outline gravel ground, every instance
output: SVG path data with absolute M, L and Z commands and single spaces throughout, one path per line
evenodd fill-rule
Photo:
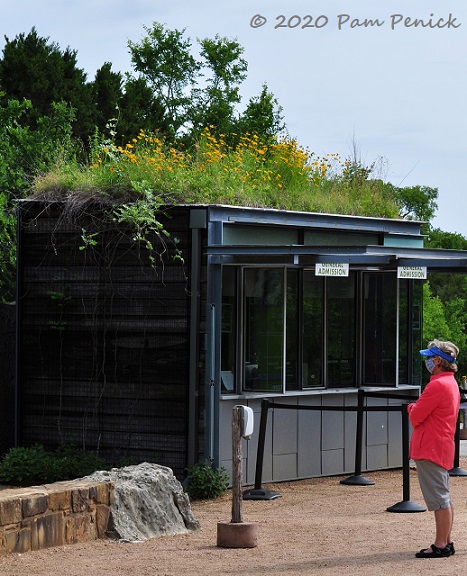
M 281 498 L 265 501 L 243 501 L 243 521 L 256 522 L 258 529 L 258 547 L 245 549 L 230 549 L 217 547 L 217 522 L 231 521 L 231 492 L 215 500 L 192 502 L 192 511 L 201 524 L 201 530 L 183 535 L 157 538 L 136 545 L 105 540 L 0 557 L 0 572 L 1 576 L 120 576 L 127 575 L 148 576 L 215 575 L 256 576 L 276 574 L 291 576 L 302 575 L 339 576 L 343 575 L 374 576 L 384 572 L 385 576 L 429 574 L 434 575 L 463 575 L 467 569 L 467 476 L 451 477 L 451 487 L 456 516 L 454 536 L 456 555 L 441 559 L 415 559 L 414 552 L 433 543 L 434 523 L 432 512 L 392 513 L 386 509 L 403 500 L 402 470 L 366 473 L 367 478 L 375 481 L 374 486 L 349 486 L 340 484 L 341 477 L 321 478 L 263 486 L 281 493 Z M 423 505 L 415 470 L 410 471 L 410 502 Z M 467 469 L 467 457 L 461 456 L 460 466 Z

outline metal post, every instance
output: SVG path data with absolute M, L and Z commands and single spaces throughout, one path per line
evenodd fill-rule
M 200 270 L 201 266 L 200 247 L 200 229 L 192 229 L 191 264 L 191 270 L 190 274 L 191 280 L 190 314 L 189 369 L 188 415 L 187 452 L 187 456 L 188 468 L 196 464 L 197 440 L 197 390 L 199 366 L 199 333 L 200 311 Z
M 449 472 L 449 476 L 467 476 L 467 471 L 459 466 L 460 450 L 460 412 L 459 412 L 456 429 L 455 437 L 454 439 L 455 443 L 455 447 L 454 466 Z
M 409 421 L 407 408 L 407 404 L 401 404 L 402 428 L 402 450 L 403 472 L 403 501 L 399 502 L 392 506 L 387 508 L 388 512 L 402 512 L 406 513 L 415 512 L 422 512 L 426 511 L 426 508 L 410 501 L 410 469 L 409 446 Z
M 216 346 L 215 335 L 215 314 L 216 308 L 215 304 L 210 304 L 208 307 L 209 329 L 208 353 L 209 363 L 209 385 L 208 408 L 208 424 L 207 428 L 208 436 L 207 440 L 208 456 L 211 463 L 214 463 L 214 450 L 215 430 L 214 419 L 215 405 L 214 401 L 215 385 L 215 350 Z
M 339 482 L 342 484 L 349 485 L 373 485 L 376 483 L 361 475 L 362 461 L 363 426 L 364 408 L 364 391 L 360 389 L 358 392 L 357 415 L 356 429 L 355 456 L 355 474 Z
M 281 497 L 281 494 L 273 491 L 269 491 L 262 488 L 262 473 L 267 423 L 268 413 L 270 402 L 266 399 L 262 399 L 261 406 L 261 413 L 259 433 L 257 453 L 255 479 L 255 488 L 244 491 L 243 496 L 243 500 L 269 500 Z

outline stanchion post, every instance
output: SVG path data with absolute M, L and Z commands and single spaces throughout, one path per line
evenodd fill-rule
M 403 500 L 390 507 L 386 508 L 388 512 L 413 513 L 426 511 L 426 508 L 410 501 L 410 469 L 409 446 L 409 421 L 407 409 L 407 404 L 402 404 L 401 407 L 402 435 L 402 453 L 403 475 Z
M 267 425 L 268 414 L 270 403 L 267 399 L 262 399 L 261 406 L 261 412 L 259 433 L 255 475 L 255 485 L 254 489 L 248 489 L 243 492 L 243 500 L 269 500 L 281 497 L 280 493 L 263 489 L 262 486 L 262 475 L 265 444 Z
M 467 476 L 467 471 L 459 466 L 460 454 L 460 412 L 459 412 L 456 429 L 455 437 L 454 439 L 455 443 L 455 447 L 454 466 L 449 472 L 449 476 Z
M 362 463 L 363 426 L 364 410 L 364 402 L 365 398 L 363 390 L 359 389 L 357 399 L 357 418 L 356 425 L 355 460 L 355 466 L 354 475 L 340 481 L 341 484 L 350 485 L 373 485 L 376 483 L 361 475 Z

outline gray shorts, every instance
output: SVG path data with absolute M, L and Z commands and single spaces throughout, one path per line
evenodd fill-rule
M 434 511 L 440 509 L 446 509 L 451 507 L 451 503 L 449 477 L 449 472 L 442 467 L 428 460 L 415 460 L 417 473 L 421 490 L 428 509 L 430 511 Z

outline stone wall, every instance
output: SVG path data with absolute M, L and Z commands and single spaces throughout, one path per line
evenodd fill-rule
M 112 482 L 75 481 L 59 482 L 47 485 L 24 488 L 5 489 L 0 491 L 0 555 L 12 552 L 20 553 L 43 548 L 87 541 L 106 537 L 106 531 L 109 519 L 114 487 Z

